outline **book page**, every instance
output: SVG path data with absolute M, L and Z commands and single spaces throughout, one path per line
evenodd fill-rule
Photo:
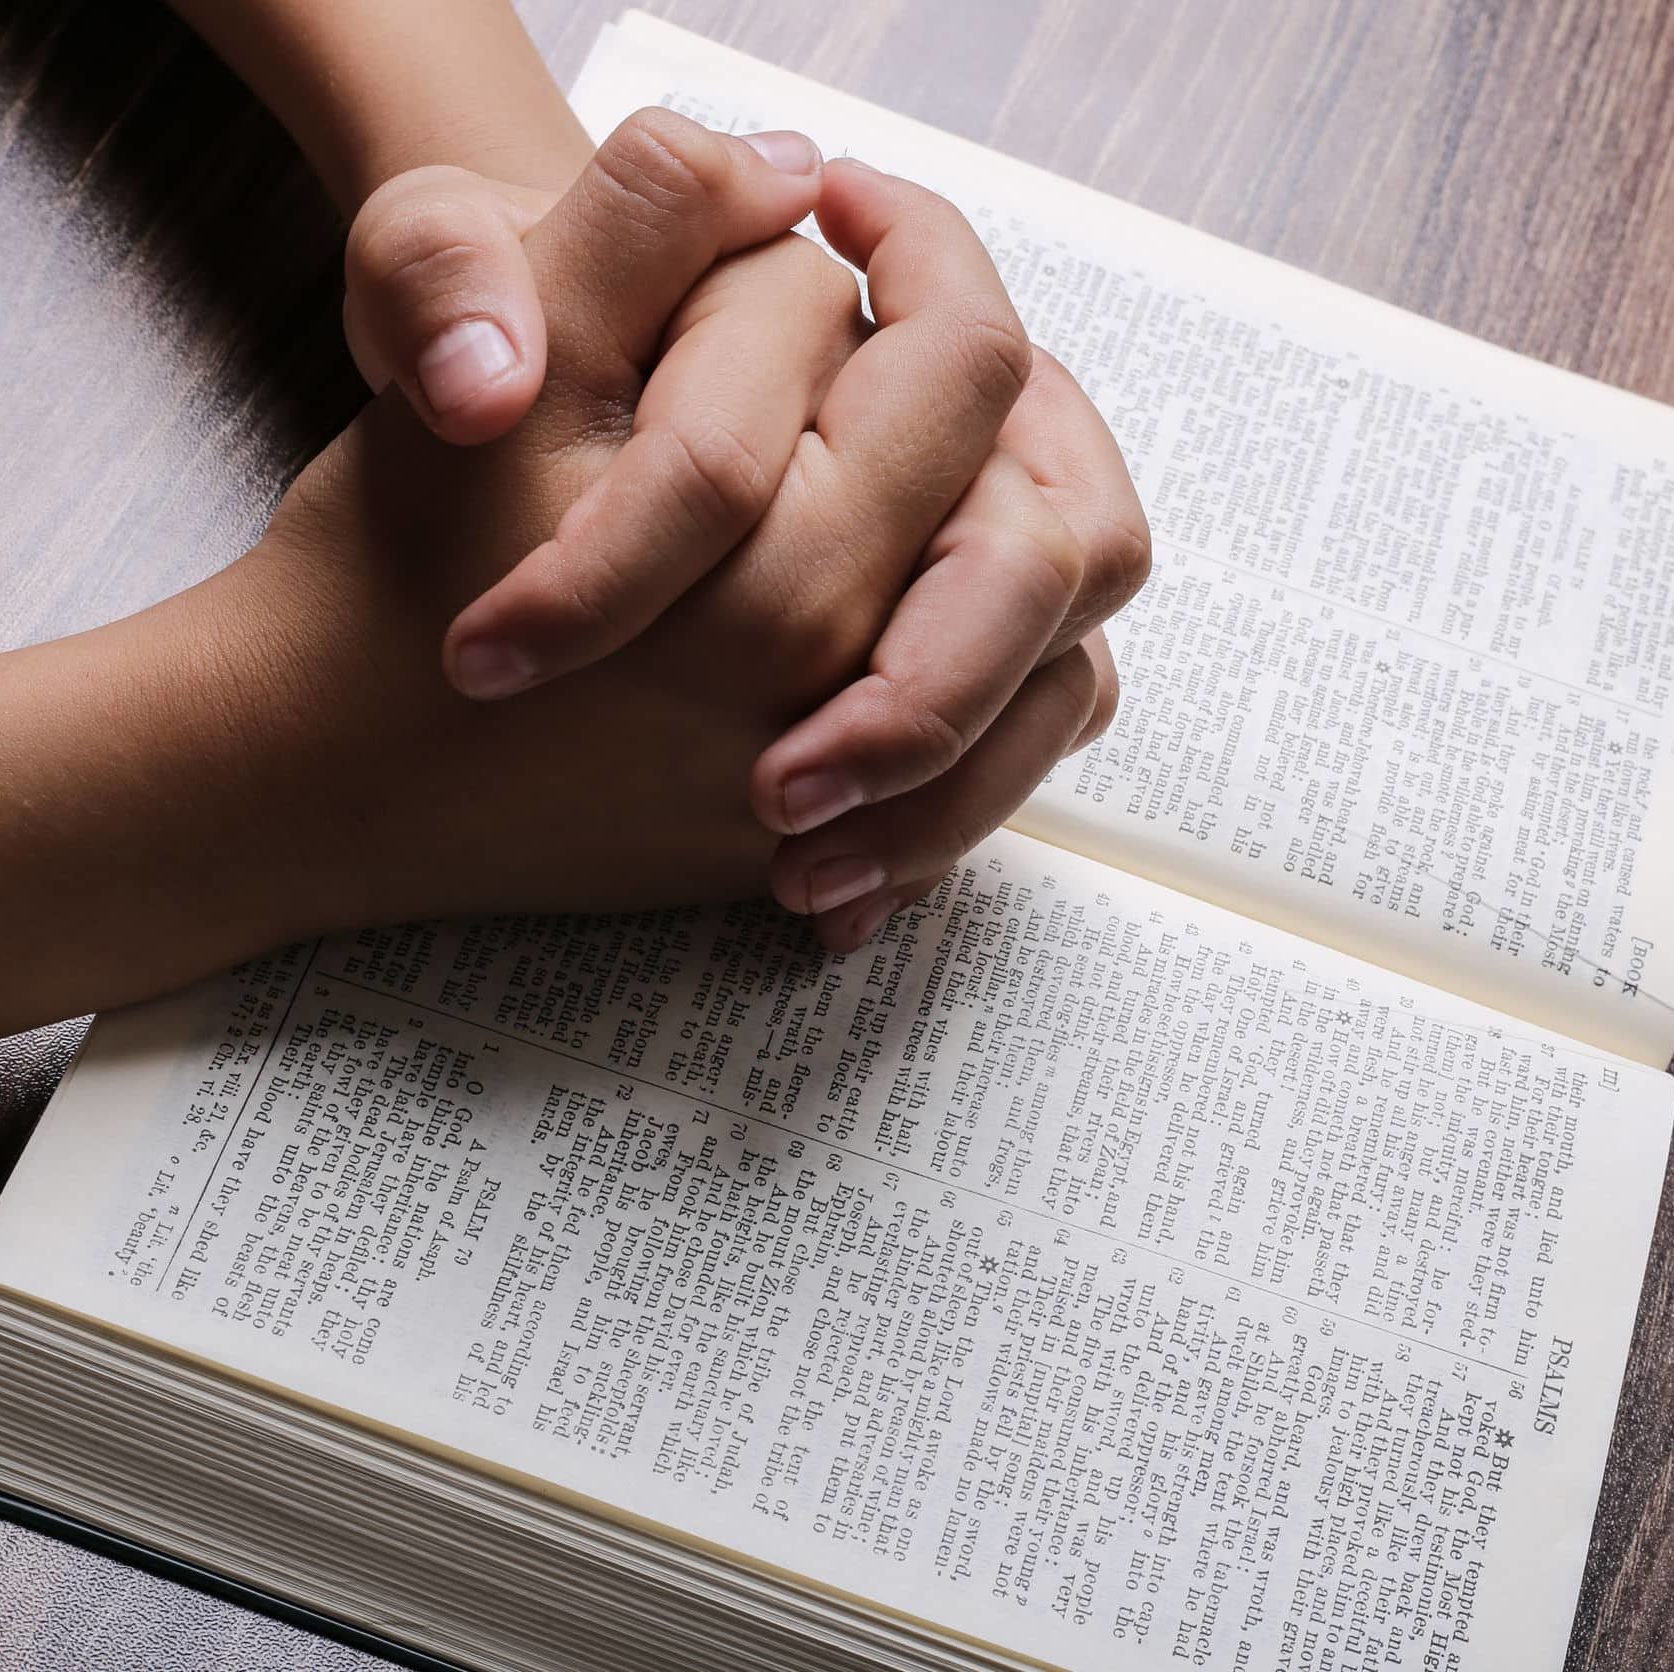
M 582 78 L 576 108 L 597 135 L 641 104 L 661 101 L 723 128 L 802 127 L 833 156 L 847 151 L 942 190 L 966 212 L 988 243 L 1034 338 L 1072 368 L 1120 440 L 1154 528 L 1157 563 L 1149 588 L 1110 628 L 1124 691 L 1113 731 L 1054 775 L 1016 822 L 1020 828 L 1661 1068 L 1674 1048 L 1674 418 L 1668 409 L 1522 358 L 633 14 Z
M 1074 855 L 1005 834 L 857 955 L 830 958 L 771 904 L 577 920 L 521 918 L 379 930 L 281 952 L 183 996 L 103 1018 L 0 1200 L 0 1284 L 532 1476 L 813 1582 L 1060 1668 L 1551 1669 L 1562 1663 L 1667 1150 L 1674 1083 Z

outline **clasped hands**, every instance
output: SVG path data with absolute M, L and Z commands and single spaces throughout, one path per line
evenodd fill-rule
M 490 910 L 630 908 L 771 890 L 836 949 L 853 949 L 1012 812 L 1056 760 L 1109 723 L 1116 678 L 1099 624 L 1134 593 L 1149 566 L 1146 524 L 1110 432 L 1066 371 L 1029 343 L 980 240 L 952 207 L 929 192 L 848 161 L 825 166 L 800 135 L 726 137 L 664 111 L 645 111 L 616 130 L 559 200 L 452 169 L 415 170 L 374 194 L 351 232 L 347 321 L 358 361 L 384 393 L 297 478 L 260 545 L 200 587 L 125 623 L 7 660 L 36 658 L 33 701 L 59 702 L 108 801 L 130 808 L 132 884 L 193 889 L 202 921 L 112 977 L 97 1003 L 131 998 L 295 937 L 369 922 Z M 790 230 L 812 209 L 832 247 L 866 273 L 874 326 L 848 269 Z

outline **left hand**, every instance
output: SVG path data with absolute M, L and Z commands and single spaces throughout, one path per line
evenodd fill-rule
M 751 773 L 751 804 L 782 841 L 772 869 L 773 890 L 791 910 L 815 913 L 828 946 L 853 948 L 1015 809 L 1055 761 L 1066 735 L 1080 749 L 1107 725 L 1116 708 L 1117 677 L 1099 624 L 1132 596 L 1149 570 L 1148 529 L 1118 449 L 1096 410 L 1057 361 L 1030 346 L 979 239 L 950 203 L 906 182 L 840 162 L 818 184 L 818 219 L 835 248 L 867 271 L 880 328 L 869 334 L 852 300 L 820 277 L 804 240 L 786 238 L 723 262 L 687 297 L 634 414 L 635 433 L 689 423 L 692 402 L 712 417 L 716 384 L 745 415 L 747 452 L 767 466 L 721 532 L 645 562 L 646 522 L 624 460 L 588 497 L 616 509 L 601 541 L 577 506 L 552 538 L 457 617 L 447 637 L 449 675 L 469 693 L 459 653 L 467 644 L 515 645 L 531 684 L 587 664 L 628 642 L 728 551 L 747 563 L 750 535 L 797 530 L 808 565 L 829 566 L 840 552 L 855 586 L 899 600 L 869 656 L 845 687 L 764 750 Z M 389 183 L 370 199 L 351 233 L 346 322 L 356 359 L 375 386 L 393 379 L 434 433 L 461 444 L 491 440 L 519 423 L 542 386 L 546 326 L 523 238 L 553 198 L 454 169 L 424 169 Z M 784 366 L 758 342 L 758 321 L 785 318 L 790 292 L 804 297 L 821 355 L 832 355 L 813 413 L 772 411 Z M 1040 708 L 1084 693 L 1086 707 L 1043 753 Z M 472 383 L 469 338 L 496 348 Z

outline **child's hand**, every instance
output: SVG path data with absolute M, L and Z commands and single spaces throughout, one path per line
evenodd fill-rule
M 555 213 L 529 236 L 549 333 L 549 374 L 528 417 L 500 442 L 464 449 L 434 439 L 393 390 L 375 402 L 297 480 L 260 547 L 207 582 L 123 623 L 0 657 L 0 915 L 33 954 L 0 975 L 0 1031 L 151 994 L 290 938 L 357 924 L 488 909 L 649 905 L 744 894 L 762 886 L 774 844 L 746 794 L 752 763 L 774 739 L 838 690 L 878 642 L 915 556 L 891 545 L 893 493 L 911 501 L 917 477 L 882 467 L 859 487 L 872 498 L 834 539 L 817 499 L 779 496 L 748 542 L 620 651 L 512 703 L 463 702 L 440 675 L 434 648 L 448 622 L 627 457 L 638 376 L 622 370 L 630 355 L 652 355 L 666 323 L 644 311 L 659 293 L 672 311 L 713 253 L 762 237 L 759 198 L 724 156 L 682 208 L 685 226 L 636 245 L 613 216 Z M 1076 646 L 1035 672 L 923 810 L 902 846 L 867 857 L 885 891 L 951 863 L 1082 730 L 1099 699 L 1093 661 Z M 662 136 L 675 144 L 735 146 L 680 124 Z M 864 416 L 835 412 L 833 444 Z M 613 143 L 645 145 L 643 129 Z
M 772 878 L 786 905 L 819 913 L 827 940 L 851 945 L 1022 799 L 1053 762 L 1020 746 L 1012 705 L 1038 669 L 1070 649 L 1091 660 L 1098 696 L 1074 747 L 1101 731 L 1114 710 L 1117 683 L 1098 624 L 1136 590 L 1149 563 L 1144 518 L 1107 427 L 1062 367 L 1029 347 L 981 242 L 949 204 L 901 181 L 842 163 L 826 172 L 817 212 L 834 246 L 868 270 L 881 328 L 868 342 L 851 278 L 804 240 L 784 237 L 723 261 L 692 289 L 665 332 L 681 267 L 670 260 L 631 351 L 611 369 L 615 421 L 633 436 L 518 569 L 463 612 L 448 634 L 449 674 L 471 695 L 502 695 L 595 660 L 628 641 L 730 551 L 748 563 L 752 528 L 795 543 L 810 569 L 845 569 L 886 630 L 852 672 L 861 676 L 767 749 L 752 772 L 752 800 L 764 824 L 786 836 Z M 458 170 L 424 169 L 390 183 L 367 204 L 350 239 L 348 324 L 358 360 L 374 384 L 393 377 L 433 431 L 452 441 L 486 440 L 518 422 L 539 389 L 548 338 L 586 297 L 540 305 L 527 233 L 544 199 Z M 638 238 L 663 239 L 680 214 L 680 181 L 633 175 L 606 153 L 557 214 L 608 241 L 613 222 Z M 821 190 L 800 136 L 773 134 L 754 143 L 794 167 L 754 171 L 785 225 Z M 665 153 L 702 131 L 657 113 Z
M 901 180 L 840 164 L 829 169 L 817 214 L 832 246 L 866 271 L 878 330 L 837 377 L 762 528 L 797 517 L 833 520 L 851 550 L 869 518 L 878 530 L 873 586 L 905 588 L 861 675 L 766 750 L 752 772 L 752 803 L 767 826 L 788 836 L 773 861 L 773 890 L 788 907 L 820 913 L 822 939 L 839 950 L 854 947 L 1014 811 L 1061 755 L 1083 747 L 1108 726 L 1117 707 L 1117 677 L 1101 623 L 1132 597 L 1149 573 L 1149 530 L 1119 450 L 1101 416 L 1059 362 L 1029 346 L 987 252 L 962 215 L 943 199 Z M 1085 667 L 1094 692 L 1091 709 L 1057 750 L 1042 747 L 1042 706 L 1064 698 L 1063 660 Z M 869 865 L 884 874 L 873 888 L 834 902 L 828 878 L 857 876 Z

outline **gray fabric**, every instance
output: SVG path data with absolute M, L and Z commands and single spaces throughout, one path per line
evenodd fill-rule
M 0 1666 L 11 1672 L 242 1672 L 388 1672 L 389 1664 L 224 1601 L 0 1520 Z
M 0 1038 L 0 1186 L 3 1182 L 86 1032 L 90 1018 L 62 1022 L 30 1032 Z

